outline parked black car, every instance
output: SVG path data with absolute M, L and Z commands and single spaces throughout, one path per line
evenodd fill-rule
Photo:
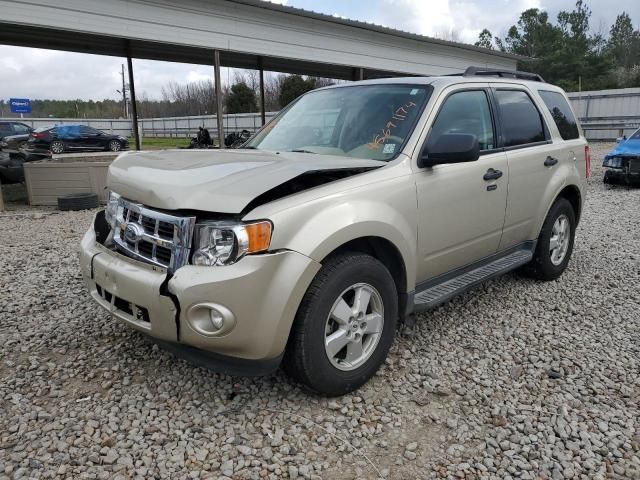
M 27 161 L 42 158 L 42 155 L 35 155 L 27 154 L 24 150 L 30 134 L 30 131 L 29 133 L 17 135 L 12 135 L 0 138 L 0 150 L 9 154 L 9 157 L 14 160 L 22 160 Z
M 20 122 L 4 121 L 0 123 L 0 150 L 9 153 L 12 158 L 26 158 L 20 151 L 22 145 L 27 141 L 29 134 L 34 130 L 29 126 Z
M 33 131 L 31 127 L 25 124 L 20 122 L 10 121 L 0 121 L 0 139 L 7 136 L 20 135 L 25 134 L 27 135 Z
M 30 126 L 21 122 L 13 121 L 2 121 L 0 124 L 0 180 L 3 184 L 16 183 L 24 181 L 23 162 L 27 160 L 35 159 L 35 157 L 30 157 L 21 151 L 21 147 L 27 140 L 30 134 L 33 130 Z
M 40 154 L 45 153 L 60 154 L 64 152 L 83 151 L 105 151 L 105 150 L 117 152 L 128 148 L 128 138 L 116 135 L 108 134 L 94 128 L 83 125 L 59 125 L 52 127 L 38 128 L 30 134 L 25 149 L 26 152 L 32 154 Z

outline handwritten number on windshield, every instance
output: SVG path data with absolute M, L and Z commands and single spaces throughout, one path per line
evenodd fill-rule
M 379 149 L 386 142 L 388 138 L 392 136 L 394 129 L 407 118 L 410 110 L 416 107 L 416 103 L 409 101 L 409 102 L 395 110 L 395 111 L 382 129 L 374 134 L 373 141 L 367 144 L 368 148 L 373 149 Z

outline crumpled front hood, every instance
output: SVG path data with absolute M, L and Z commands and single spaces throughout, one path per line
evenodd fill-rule
M 125 152 L 110 165 L 107 183 L 108 188 L 131 200 L 159 209 L 188 209 L 224 213 L 239 213 L 257 196 L 309 171 L 373 168 L 384 166 L 383 162 L 371 160 L 326 155 L 285 152 L 278 153 L 255 150 L 166 150 L 142 152 Z
M 629 140 L 622 141 L 611 151 L 605 155 L 605 158 L 620 156 L 640 156 L 640 139 L 627 139 Z

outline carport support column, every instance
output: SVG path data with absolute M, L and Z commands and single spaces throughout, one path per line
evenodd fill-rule
M 219 148 L 223 149 L 225 148 L 224 141 L 224 131 L 223 110 L 222 99 L 221 76 L 221 67 L 219 50 L 214 50 L 214 69 L 215 85 L 216 107 L 216 115 L 218 132 Z
M 138 119 L 137 110 L 135 89 L 133 69 L 132 64 L 132 60 L 130 52 L 127 57 L 127 61 L 129 81 L 130 96 L 132 117 L 133 129 L 135 144 L 135 149 L 139 151 L 140 149 L 140 139 L 138 125 Z M 131 48 L 128 48 L 129 53 Z
M 264 78 L 263 60 L 262 57 L 258 57 L 259 77 L 260 98 L 261 120 L 263 126 L 265 125 L 266 121 L 265 101 Z

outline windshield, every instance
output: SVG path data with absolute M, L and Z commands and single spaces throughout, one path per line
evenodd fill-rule
M 628 138 L 633 139 L 635 140 L 640 139 L 640 129 L 638 129 Z
M 263 128 L 245 147 L 273 151 L 290 151 L 388 161 L 397 155 L 412 132 L 432 90 L 429 85 L 411 85 L 379 84 L 333 88 L 311 92 L 303 96 Z

